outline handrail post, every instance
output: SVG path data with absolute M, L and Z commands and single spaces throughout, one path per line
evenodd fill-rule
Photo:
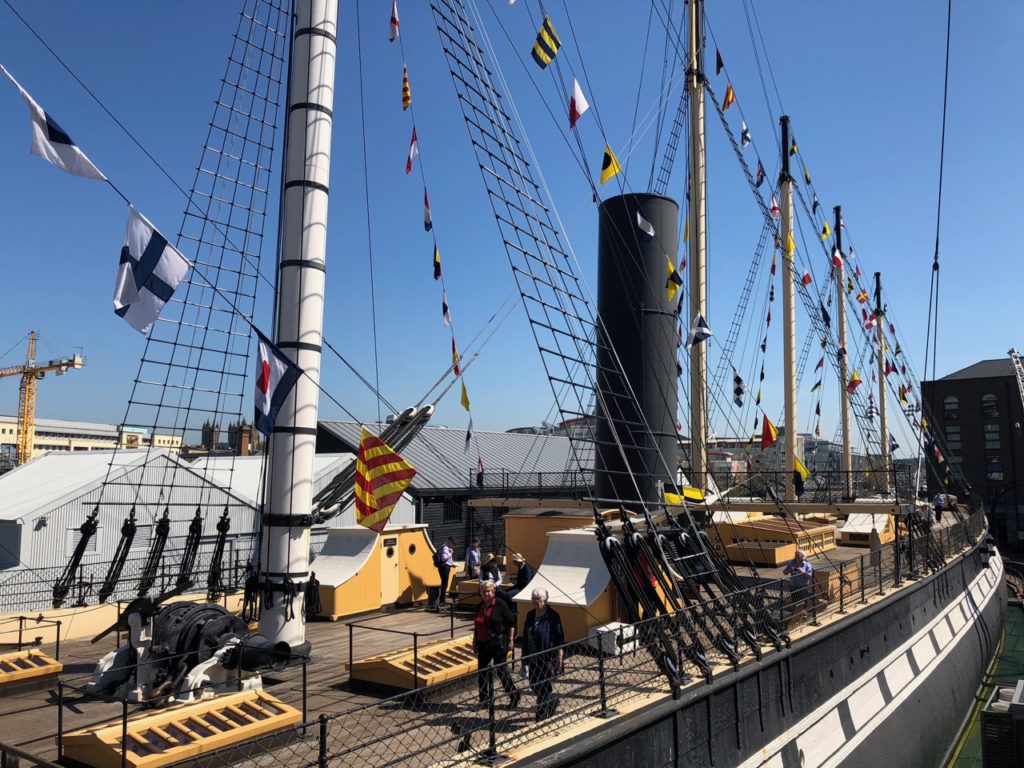
M 56 660 L 60 661 L 60 639 L 62 622 L 58 619 L 56 622 L 56 647 L 55 652 L 56 656 Z
M 859 571 L 861 591 L 861 604 L 867 604 L 866 591 L 866 575 L 864 565 L 864 557 L 863 553 L 860 557 L 860 564 Z
M 327 715 L 322 713 L 318 719 L 319 724 L 318 747 L 318 768 L 326 768 L 328 764 L 327 751 L 328 723 L 328 719 Z
M 418 681 L 418 633 L 413 632 L 413 689 L 415 690 L 419 688 Z
M 839 562 L 839 595 L 840 601 L 839 614 L 846 614 L 845 607 L 845 562 Z
M 63 757 L 64 746 L 63 739 L 63 720 L 64 698 L 64 685 L 63 681 L 57 680 L 58 694 L 57 732 L 57 757 L 58 763 Z
M 128 707 L 128 701 L 126 697 L 122 701 L 122 721 L 121 744 L 121 768 L 126 768 L 127 762 L 127 729 Z
M 308 656 L 304 656 L 302 662 L 302 720 L 305 724 L 307 717 L 307 672 Z
M 598 646 L 597 651 L 598 661 L 599 691 L 600 709 L 594 716 L 604 719 L 610 718 L 618 715 L 618 711 L 614 709 L 609 709 L 607 701 L 605 674 L 605 666 L 604 659 L 605 655 L 603 647 L 603 634 L 598 636 Z
M 882 560 L 885 549 L 879 549 L 877 553 L 877 573 L 879 596 L 884 596 L 883 574 L 882 567 Z
M 19 653 L 22 649 L 23 643 L 23 631 L 25 616 L 18 616 L 18 639 L 17 643 Z
M 349 656 L 348 660 L 349 666 L 349 673 L 351 677 L 352 666 L 354 662 L 353 653 L 354 655 L 354 647 L 353 626 L 351 622 L 348 625 L 349 634 L 348 643 Z
M 455 620 L 454 617 L 456 597 L 452 597 L 449 601 L 450 625 L 450 639 L 454 639 L 454 624 Z

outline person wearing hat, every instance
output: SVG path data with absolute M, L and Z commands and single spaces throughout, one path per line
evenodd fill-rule
M 533 567 L 529 565 L 523 556 L 519 553 L 513 553 L 512 558 L 513 562 L 518 566 L 514 590 L 514 595 L 526 588 L 533 579 L 536 573 Z
M 491 581 L 496 585 L 500 584 L 502 580 L 498 565 L 497 556 L 493 553 L 488 553 L 483 562 L 480 574 L 480 581 Z

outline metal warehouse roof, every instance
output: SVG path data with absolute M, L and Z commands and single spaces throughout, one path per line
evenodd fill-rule
M 573 472 L 579 469 L 571 451 L 569 439 L 561 436 L 479 431 L 474 432 L 476 443 L 468 454 L 464 451 L 466 431 L 436 427 L 424 427 L 401 454 L 416 467 L 417 473 L 410 488 L 421 493 L 435 489 L 467 488 L 472 485 L 477 469 L 477 447 L 483 459 L 487 473 L 505 472 L 514 473 L 560 473 Z M 357 452 L 362 425 L 356 422 L 321 420 L 319 428 L 342 443 L 342 449 Z M 582 442 L 581 457 L 585 469 L 590 469 L 593 462 L 591 444 Z M 378 424 L 367 424 L 370 430 L 378 434 L 383 427 Z
M 204 457 L 195 460 L 192 465 L 196 472 L 205 478 L 253 502 L 256 507 L 261 497 L 261 478 L 263 462 L 262 454 L 248 456 L 226 456 Z M 314 494 L 356 458 L 351 453 L 338 453 L 336 454 L 316 454 L 314 461 Z
M 35 422 L 36 432 L 47 432 L 70 433 L 86 436 L 98 436 L 116 439 L 119 431 L 117 426 L 109 424 L 65 420 L 36 418 Z M 18 417 L 10 415 L 0 415 L 0 420 L 16 422 Z
M 82 492 L 103 481 L 113 458 L 112 477 L 119 476 L 130 468 L 146 461 L 148 453 L 151 458 L 164 455 L 165 451 L 138 449 L 116 451 L 88 451 L 68 453 L 58 452 L 45 454 L 0 476 L 0 520 L 15 520 Z

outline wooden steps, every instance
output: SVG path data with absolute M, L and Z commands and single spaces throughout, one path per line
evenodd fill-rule
M 63 670 L 63 664 L 37 649 L 0 654 L 0 689 L 9 684 L 56 674 Z
M 472 647 L 472 636 L 444 640 L 420 646 L 415 657 L 411 647 L 385 653 L 354 661 L 350 669 L 350 679 L 355 684 L 361 683 L 373 686 L 403 690 L 421 688 L 460 676 L 477 668 L 477 659 Z
M 154 768 L 228 747 L 293 725 L 301 721 L 301 712 L 262 690 L 229 694 L 130 717 L 127 726 L 127 752 L 125 764 L 137 768 Z M 64 734 L 64 755 L 71 760 L 97 768 L 119 768 L 122 763 L 122 721 L 118 719 L 95 727 Z

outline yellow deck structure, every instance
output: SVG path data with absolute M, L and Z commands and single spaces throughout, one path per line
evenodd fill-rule
M 37 649 L 17 651 L 0 654 L 0 688 L 13 684 L 50 675 L 55 675 L 63 670 L 63 664 Z
M 544 561 L 549 541 L 547 534 L 551 532 L 582 528 L 594 524 L 593 512 L 589 509 L 543 509 L 523 508 L 511 510 L 504 516 L 506 549 L 508 553 L 514 552 L 522 555 L 530 565 L 536 569 Z
M 467 673 L 477 668 L 477 659 L 472 647 L 472 635 L 438 641 L 419 646 L 414 654 L 413 648 L 405 648 L 354 661 L 350 669 L 351 682 L 403 690 L 426 687 Z
M 137 768 L 154 768 L 238 744 L 249 739 L 276 731 L 298 723 L 301 719 L 301 712 L 263 691 L 255 690 L 224 695 L 133 717 L 128 719 L 125 764 Z M 67 758 L 97 768 L 119 768 L 122 763 L 122 721 L 119 719 L 96 727 L 64 734 L 64 753 Z
M 841 545 L 869 547 L 871 543 L 871 531 L 874 530 L 878 534 L 877 543 L 886 544 L 895 540 L 895 531 L 892 516 L 888 514 L 878 514 L 856 513 L 848 516 L 845 524 L 839 533 Z
M 798 548 L 809 554 L 818 554 L 836 548 L 836 525 L 811 524 L 805 521 L 766 516 L 754 519 L 736 522 L 717 522 L 709 531 L 711 539 L 720 553 L 733 562 L 748 562 L 774 566 L 791 558 Z
M 533 588 L 542 587 L 548 591 L 548 604 L 557 611 L 562 621 L 566 642 L 585 640 L 591 628 L 607 624 L 615 619 L 614 590 L 609 573 L 600 552 L 594 532 L 589 529 L 571 529 L 548 532 L 545 556 L 534 578 L 515 598 L 518 608 L 520 633 L 528 611 L 532 609 L 531 596 Z
M 322 609 L 319 615 L 334 620 L 377 609 L 384 605 L 401 604 L 406 605 L 428 599 L 427 588 L 440 586 L 439 574 L 433 564 L 434 547 L 427 536 L 425 525 L 412 525 L 386 529 L 381 535 L 360 525 L 330 529 L 322 551 L 310 566 L 320 584 L 319 591 Z M 453 569 L 450 578 L 454 581 L 457 569 Z

